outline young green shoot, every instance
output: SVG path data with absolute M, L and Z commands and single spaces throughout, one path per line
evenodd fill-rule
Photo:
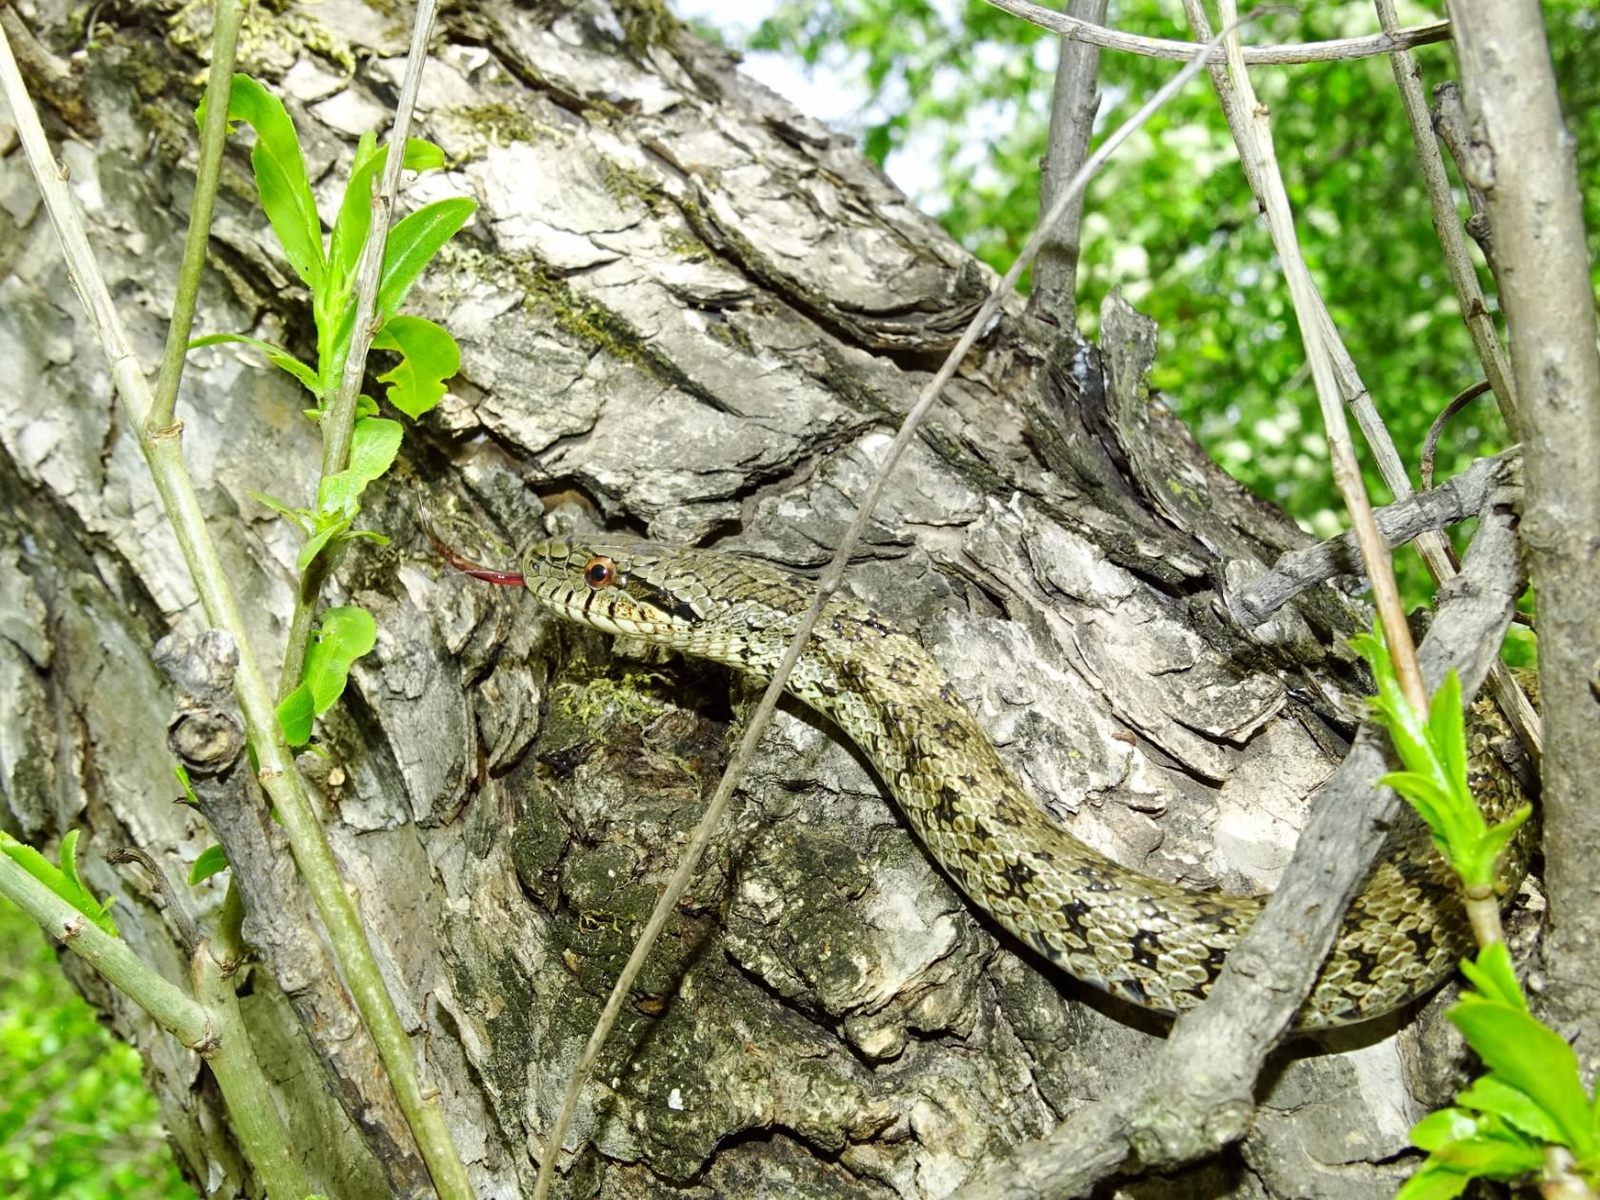
M 234 342 L 253 346 L 307 389 L 314 403 L 305 414 L 316 423 L 326 421 L 351 348 L 357 304 L 357 270 L 371 227 L 373 192 L 390 151 L 366 133 L 357 144 L 348 182 L 331 230 L 325 239 L 297 133 L 284 104 L 248 75 L 233 78 L 228 117 L 251 126 L 257 136 L 251 159 L 261 205 L 290 266 L 310 291 L 316 335 L 316 363 L 304 363 L 285 348 L 243 333 L 215 333 L 195 340 L 192 347 Z M 349 545 L 357 540 L 386 541 L 378 532 L 357 528 L 364 489 L 391 469 L 404 434 L 401 423 L 378 416 L 378 402 L 363 394 L 356 403 L 348 460 L 325 470 L 312 505 L 296 505 L 261 494 L 254 498 L 299 526 L 305 538 L 296 560 L 299 583 L 279 712 L 290 746 L 307 745 L 313 720 L 336 701 L 346 682 L 350 662 L 373 645 L 370 615 L 358 631 L 350 607 L 329 612 L 312 644 L 309 637 L 313 610 L 323 585 Z M 431 202 L 396 223 L 388 233 L 378 282 L 376 348 L 396 356 L 396 365 L 378 377 L 389 405 L 409 419 L 418 420 L 438 403 L 460 364 L 459 348 L 452 335 L 431 320 L 397 311 L 427 266 L 476 209 L 471 198 L 454 197 Z M 404 166 L 418 172 L 444 167 L 444 153 L 428 140 L 407 139 Z
M 1353 642 L 1370 664 L 1379 690 L 1373 705 L 1377 719 L 1386 727 L 1405 769 L 1385 776 L 1382 781 L 1408 800 L 1428 825 L 1436 846 L 1458 873 L 1480 952 L 1460 966 L 1472 986 L 1446 1014 L 1489 1070 L 1456 1096 L 1456 1104 L 1428 1115 L 1411 1128 L 1411 1139 L 1430 1156 L 1399 1192 L 1396 1200 L 1453 1200 L 1476 1178 L 1509 1181 L 1536 1174 L 1547 1185 L 1558 1174 L 1567 1194 L 1590 1195 L 1600 1182 L 1600 1106 L 1581 1084 L 1577 1057 L 1565 1040 L 1530 1014 L 1500 930 L 1495 865 L 1508 843 L 1532 812 L 1523 804 L 1506 821 L 1490 826 L 1470 791 L 1460 682 L 1452 670 L 1423 713 L 1404 698 L 1379 627 Z

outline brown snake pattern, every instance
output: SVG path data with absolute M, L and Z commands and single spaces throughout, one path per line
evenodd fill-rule
M 829 718 L 869 757 L 932 856 L 965 893 L 1011 933 L 1081 980 L 1148 1009 L 1173 1014 L 1201 1002 L 1229 952 L 1260 911 L 1266 898 L 1193 891 L 1116 864 L 1060 827 L 1017 785 L 934 661 L 914 640 L 853 599 L 831 599 L 788 683 L 788 692 Z M 713 660 L 766 681 L 813 594 L 804 581 L 733 555 L 631 541 L 559 539 L 535 546 L 523 560 L 524 583 L 543 605 L 570 620 Z M 1383 1015 L 1440 983 L 1472 943 L 1453 877 L 1418 823 L 1413 833 L 1396 838 L 1349 909 L 1339 936 L 1296 1023 L 1302 1030 L 1350 1023 Z M 1479 711 L 1468 728 L 1474 754 L 1474 790 L 1493 820 L 1521 803 L 1520 789 L 1484 745 L 1490 734 Z M 1504 868 L 1509 882 L 1525 870 L 1527 837 Z

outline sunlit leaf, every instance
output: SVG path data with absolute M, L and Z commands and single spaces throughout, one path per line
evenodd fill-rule
M 399 423 L 388 419 L 368 417 L 357 421 L 353 427 L 349 465 L 345 470 L 325 478 L 319 488 L 318 506 L 321 513 L 353 516 L 358 510 L 359 498 L 367 485 L 385 473 L 393 463 L 402 440 L 403 430 Z
M 310 739 L 314 719 L 329 709 L 344 691 L 352 663 L 372 650 L 376 642 L 376 622 L 368 611 L 353 605 L 327 609 L 308 647 L 301 682 L 278 706 L 278 717 L 288 743 L 292 746 L 304 746 Z
M 251 77 L 241 73 L 234 76 L 229 108 L 229 119 L 244 121 L 253 127 L 258 137 L 251 157 L 262 207 L 293 268 L 314 292 L 322 285 L 325 268 L 320 224 L 295 127 L 282 102 Z M 203 102 L 196 119 L 204 123 Z
M 389 385 L 386 394 L 391 404 L 414 420 L 433 408 L 446 392 L 446 381 L 455 375 L 460 367 L 460 351 L 455 339 L 445 330 L 433 322 L 418 317 L 399 315 L 390 319 L 374 338 L 374 348 L 397 351 L 402 357 L 395 367 L 378 377 L 380 381 Z
M 196 885 L 228 868 L 230 864 L 225 851 L 219 844 L 213 844 L 202 851 L 190 868 L 189 881 L 190 885 Z
M 320 385 L 315 372 L 283 349 L 267 341 L 238 333 L 217 333 L 190 340 L 189 349 L 224 343 L 243 343 L 261 350 L 271 364 L 280 368 L 293 376 L 314 395 L 320 396 Z
M 385 320 L 392 317 L 428 264 L 446 241 L 458 231 L 475 210 L 476 202 L 468 197 L 452 197 L 428 204 L 395 224 L 388 236 L 378 294 L 378 311 Z
M 1447 1012 L 1448 1019 L 1459 1028 L 1476 1053 L 1505 1086 L 1521 1091 L 1542 1110 L 1560 1131 L 1562 1141 L 1581 1155 L 1593 1152 L 1590 1101 L 1581 1086 L 1576 1055 L 1564 1039 L 1530 1015 L 1526 1010 L 1469 993 Z
M 61 840 L 60 865 L 53 864 L 42 854 L 0 830 L 0 851 L 80 913 L 87 917 L 106 933 L 116 937 L 119 930 L 109 914 L 110 905 L 100 903 L 79 878 L 75 858 L 79 830 L 69 831 Z
M 357 606 L 328 608 L 308 650 L 303 678 L 311 687 L 316 712 L 320 715 L 335 703 L 345 688 L 351 665 L 375 647 L 377 631 L 376 623 L 370 612 Z

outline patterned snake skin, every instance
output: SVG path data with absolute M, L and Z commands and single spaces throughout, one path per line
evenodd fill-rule
M 1017 785 L 938 667 L 917 642 L 856 601 L 838 596 L 829 603 L 787 685 L 789 693 L 831 719 L 870 758 L 929 852 L 966 894 L 1013 934 L 1079 979 L 1140 1006 L 1170 1014 L 1198 1004 L 1266 898 L 1196 892 L 1119 866 L 1063 830 Z M 735 556 L 632 541 L 555 539 L 534 547 L 522 562 L 525 585 L 544 605 L 565 618 L 718 662 L 768 680 L 813 592 L 804 581 Z M 1438 984 L 1472 945 L 1454 877 L 1419 827 L 1392 846 L 1351 908 L 1296 1027 L 1310 1029 L 1362 1021 L 1398 1008 Z M 1479 707 L 1468 727 L 1474 755 L 1474 788 L 1493 818 L 1517 806 L 1521 790 L 1484 747 L 1490 735 Z M 1526 853 L 1508 855 L 1507 878 L 1524 871 Z

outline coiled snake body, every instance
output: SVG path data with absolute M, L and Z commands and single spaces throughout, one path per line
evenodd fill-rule
M 828 604 L 786 687 L 791 694 L 831 719 L 870 758 L 929 852 L 964 892 L 1009 931 L 1075 977 L 1138 1005 L 1169 1014 L 1200 1003 L 1232 948 L 1263 907 L 1264 897 L 1196 892 L 1118 865 L 1064 831 L 1017 785 L 940 670 L 917 642 L 856 601 L 836 596 Z M 628 541 L 557 539 L 533 547 L 522 564 L 525 585 L 544 605 L 563 616 L 611 633 L 637 637 L 768 680 L 812 595 L 802 580 L 731 555 Z M 1365 1020 L 1399 1007 L 1437 984 L 1472 945 L 1453 877 L 1421 828 L 1392 846 L 1348 911 L 1339 938 L 1296 1022 L 1303 1030 Z M 1498 776 L 1482 778 L 1476 790 L 1506 811 L 1521 798 Z

